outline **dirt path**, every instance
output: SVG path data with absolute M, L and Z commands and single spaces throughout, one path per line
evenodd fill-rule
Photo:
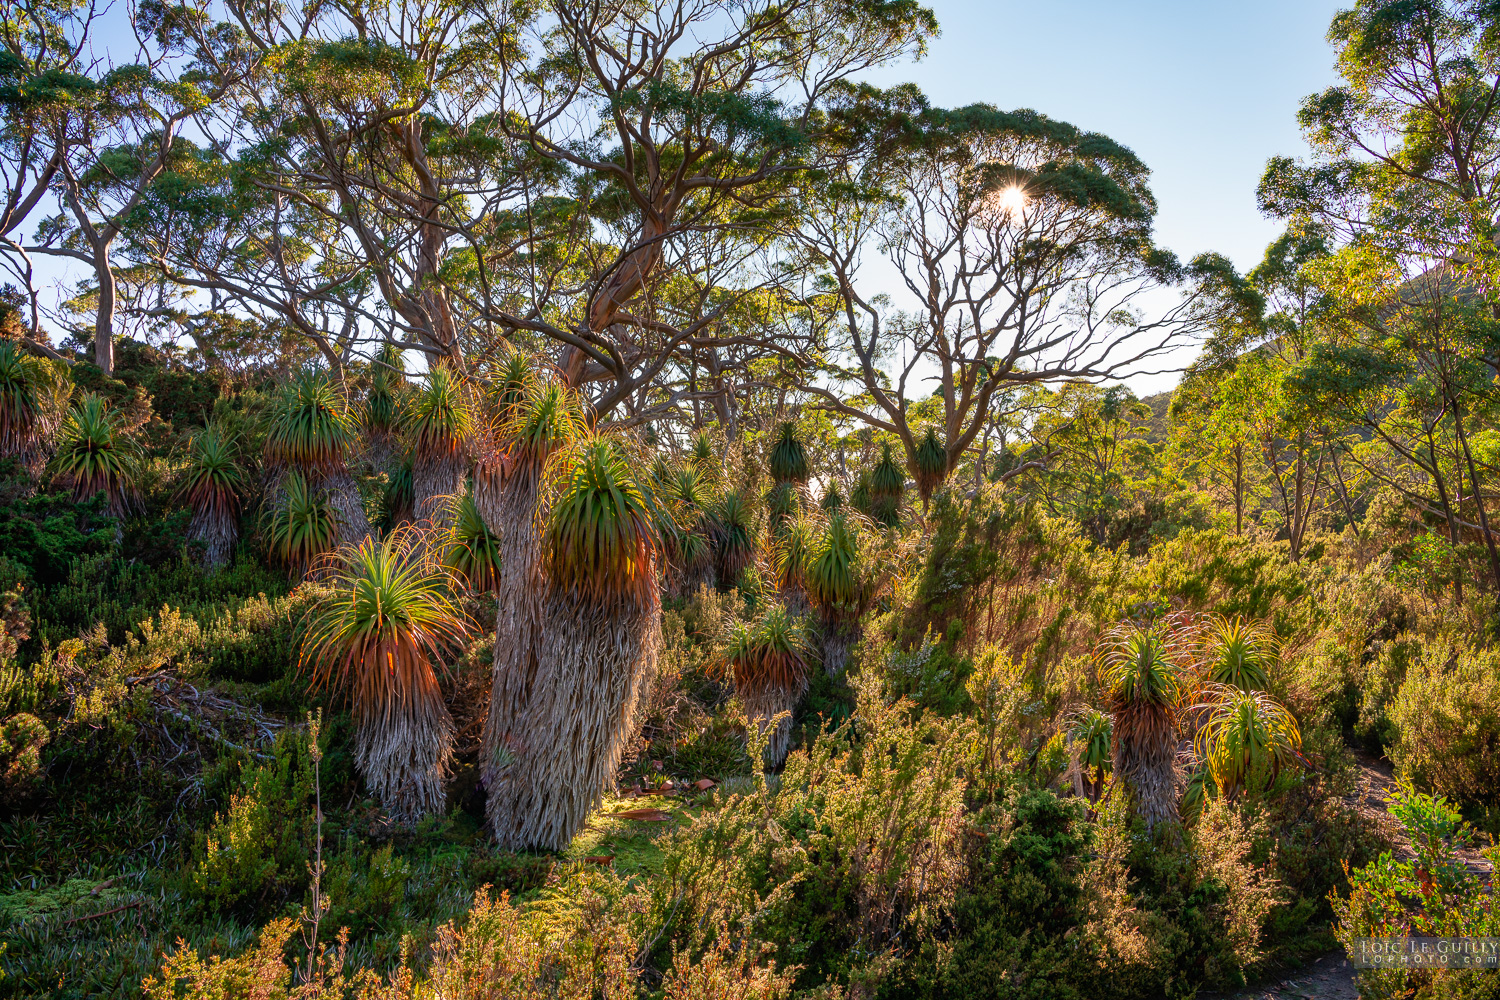
M 1398 859 L 1409 860 L 1414 856 L 1408 840 L 1387 810 L 1384 798 L 1397 786 L 1391 763 L 1360 751 L 1355 751 L 1356 762 L 1361 773 L 1361 793 L 1356 804 L 1360 811 L 1385 830 L 1395 845 L 1395 854 Z M 1458 855 L 1470 872 L 1489 878 L 1493 875 L 1492 865 L 1477 846 L 1458 850 Z
M 1359 994 L 1354 977 L 1354 972 L 1340 951 L 1319 959 L 1299 970 L 1285 973 L 1280 977 L 1230 995 L 1233 1000 L 1358 1000 Z
M 1358 1000 L 1359 996 L 1353 969 L 1348 963 L 1343 950 L 1327 954 L 1301 969 L 1284 971 L 1254 987 L 1227 995 L 1226 1000 Z M 1356 750 L 1355 756 L 1360 772 L 1360 788 L 1353 803 L 1369 820 L 1384 830 L 1395 845 L 1397 858 L 1408 859 L 1413 856 L 1409 841 L 1387 809 L 1386 798 L 1396 786 L 1392 765 L 1387 761 Z M 1475 848 L 1458 852 L 1470 871 L 1487 876 L 1493 875 L 1491 863 Z

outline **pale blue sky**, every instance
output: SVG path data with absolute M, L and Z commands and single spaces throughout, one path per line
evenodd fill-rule
M 1158 241 L 1185 259 L 1209 249 L 1226 254 L 1242 271 L 1254 266 L 1279 227 L 1256 210 L 1254 191 L 1267 158 L 1276 154 L 1300 155 L 1305 149 L 1294 118 L 1300 99 L 1334 82 L 1333 53 L 1323 37 L 1333 13 L 1353 0 L 1257 0 L 1235 3 L 1224 0 L 928 0 L 943 29 L 924 61 L 886 68 L 869 76 L 878 84 L 915 81 L 937 105 L 958 106 L 982 101 L 1007 109 L 1027 107 L 1106 135 L 1134 149 L 1153 171 L 1152 186 L 1159 202 Z M 1162 375 L 1128 380 L 1141 395 L 1172 386 L 1178 376 Z M 1173 365 L 1186 365 L 1196 351 L 1189 348 L 1173 356 Z
M 943 29 L 924 60 L 872 73 L 873 83 L 916 82 L 936 104 L 950 107 L 982 101 L 1007 109 L 1027 107 L 1107 135 L 1133 149 L 1153 171 L 1152 186 L 1159 203 L 1158 240 L 1185 258 L 1209 249 L 1225 253 L 1243 270 L 1254 265 L 1279 228 L 1257 211 L 1254 192 L 1267 158 L 1279 154 L 1300 155 L 1305 149 L 1294 119 L 1300 99 L 1334 82 L 1333 52 L 1324 37 L 1333 14 L 1351 0 L 1255 0 L 1251 2 L 1164 0 L 928 0 Z

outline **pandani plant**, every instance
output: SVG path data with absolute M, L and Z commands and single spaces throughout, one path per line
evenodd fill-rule
M 333 556 L 328 577 L 331 589 L 309 609 L 304 625 L 300 663 L 315 687 L 332 688 L 348 697 L 355 718 L 355 768 L 397 822 L 412 823 L 424 815 L 442 812 L 445 804 L 443 782 L 451 760 L 455 728 L 442 696 L 437 672 L 450 651 L 461 647 L 472 626 L 450 594 L 448 577 L 431 555 L 434 548 L 415 527 L 407 526 L 379 540 L 370 538 Z
M 1233 619 L 1218 614 L 1209 620 L 1202 632 L 1201 642 L 1203 673 L 1209 683 L 1225 685 L 1244 691 L 1264 691 L 1270 687 L 1270 676 L 1279 656 L 1280 644 L 1274 632 L 1264 623 L 1236 615 Z
M 849 504 L 854 510 L 868 517 L 872 515 L 873 507 L 873 499 L 871 485 L 871 477 L 868 469 L 861 468 L 856 475 L 850 491 Z
M 412 459 L 408 453 L 392 462 L 386 474 L 386 480 L 381 492 L 382 528 L 388 532 L 401 524 L 415 520 L 415 496 Z
M 478 510 L 472 494 L 465 494 L 454 501 L 456 510 L 449 519 L 451 525 L 446 542 L 443 559 L 445 567 L 464 586 L 475 593 L 492 592 L 499 587 L 501 561 L 499 540 L 488 528 Z
M 658 512 L 657 532 L 661 545 L 661 564 L 668 592 L 679 597 L 695 592 L 709 577 L 713 568 L 713 555 L 706 516 L 709 476 L 697 465 L 686 465 L 673 468 L 669 466 L 652 475 L 659 501 L 655 507 Z
M 436 366 L 428 373 L 425 385 L 414 394 L 409 406 L 408 427 L 412 442 L 413 484 L 417 518 L 431 521 L 434 531 L 441 536 L 449 527 L 448 518 L 453 508 L 448 498 L 456 496 L 462 488 L 467 468 L 466 445 L 473 431 L 474 419 L 466 384 L 459 374 L 445 366 Z
M 1101 682 L 1108 692 L 1113 726 L 1111 751 L 1115 772 L 1130 784 L 1137 810 L 1150 829 L 1177 816 L 1174 766 L 1177 737 L 1177 710 L 1181 688 L 1181 676 L 1174 651 L 1162 629 L 1126 623 L 1111 630 L 1095 652 Z
M 324 491 L 313 486 L 300 471 L 292 470 L 283 474 L 279 492 L 272 506 L 267 509 L 262 533 L 271 556 L 297 573 L 306 573 L 320 563 L 325 556 L 338 548 L 340 536 L 339 516 Z
M 474 420 L 474 444 L 475 456 L 472 487 L 476 505 L 493 532 L 499 531 L 506 468 L 510 460 L 507 451 L 520 410 L 538 383 L 532 357 L 522 351 L 508 348 L 486 375 L 479 407 Z
M 871 470 L 869 482 L 870 514 L 878 523 L 890 527 L 899 523 L 901 498 L 905 488 L 905 474 L 893 458 L 890 442 L 885 440 L 882 444 L 881 458 Z
M 692 460 L 701 466 L 715 461 L 715 455 L 716 451 L 713 439 L 708 430 L 702 429 L 694 436 L 692 448 Z
M 1112 767 L 1110 752 L 1113 735 L 1113 721 L 1109 715 L 1093 707 L 1075 713 L 1069 721 L 1067 738 L 1070 745 L 1074 791 L 1081 797 L 1086 796 L 1093 802 L 1099 801 Z
M 1203 693 L 1203 700 L 1195 707 L 1204 711 L 1204 719 L 1194 738 L 1194 750 L 1218 793 L 1230 799 L 1269 787 L 1284 769 L 1305 764 L 1299 727 L 1289 711 L 1266 693 L 1213 683 Z
M 809 477 L 809 466 L 805 448 L 797 436 L 795 423 L 784 422 L 779 425 L 776 438 L 770 451 L 768 464 L 771 477 L 776 483 L 796 485 L 805 484 Z
M 773 534 L 782 530 L 789 520 L 795 517 L 800 507 L 798 494 L 793 484 L 786 482 L 778 482 L 771 485 L 766 493 L 765 498 L 768 526 Z
M 189 439 L 180 497 L 193 510 L 188 529 L 188 539 L 203 543 L 205 564 L 216 569 L 226 564 L 239 537 L 240 494 L 246 485 L 238 459 L 238 448 L 231 434 L 221 426 L 211 423 Z
M 105 398 L 90 391 L 83 394 L 68 412 L 59 432 L 57 451 L 52 460 L 55 477 L 71 488 L 77 499 L 84 499 L 101 493 L 105 495 L 109 512 L 117 518 L 124 518 L 134 506 L 141 459 L 139 448 L 125 430 L 119 415 Z
M 915 452 L 915 480 L 925 512 L 932 494 L 948 475 L 948 457 L 945 447 L 938 441 L 935 429 L 930 426 Z
M 826 526 L 812 541 L 805 559 L 803 578 L 807 598 L 817 613 L 821 634 L 824 668 L 836 677 L 846 668 L 849 651 L 858 636 L 859 620 L 873 600 L 877 589 L 870 571 L 864 563 L 859 529 L 854 514 L 836 513 L 829 516 Z
M 614 779 L 643 687 L 654 670 L 661 639 L 657 549 L 650 495 L 634 475 L 637 464 L 619 442 L 603 437 L 588 437 L 559 455 L 552 464 L 543 505 L 544 627 L 538 630 L 534 677 L 519 724 L 512 727 L 488 788 L 489 816 L 501 846 L 561 849 L 571 842 Z
M 59 365 L 27 354 L 17 342 L 0 340 L 0 458 L 14 458 L 34 478 L 45 464 L 51 440 L 65 414 L 72 383 L 66 374 L 58 371 Z
M 267 466 L 279 478 L 294 470 L 302 475 L 309 487 L 327 489 L 329 503 L 337 515 L 341 543 L 356 544 L 370 533 L 369 522 L 357 487 L 348 469 L 348 458 L 357 437 L 357 426 L 340 389 L 323 370 L 314 368 L 298 372 L 277 394 L 268 419 L 264 448 Z
M 388 343 L 383 345 L 371 363 L 371 383 L 363 409 L 363 425 L 370 464 L 376 471 L 388 471 L 398 458 L 399 452 L 397 444 L 402 436 L 405 413 L 406 391 L 405 367 L 403 353 L 396 345 Z
M 490 531 L 498 538 L 500 559 L 495 648 L 490 707 L 485 724 L 481 769 L 489 794 L 491 828 L 512 825 L 511 811 L 517 804 L 502 791 L 506 786 L 505 767 L 513 748 L 531 737 L 533 722 L 529 705 L 539 676 L 538 647 L 542 635 L 546 585 L 539 506 L 546 472 L 554 459 L 586 434 L 586 424 L 578 394 L 557 380 L 539 375 L 529 381 L 508 419 L 496 428 L 503 459 L 494 466 L 498 488 L 476 490 L 476 506 Z
M 726 489 L 711 505 L 707 521 L 714 559 L 717 587 L 723 593 L 734 588 L 747 568 L 753 565 L 757 553 L 756 534 L 756 510 L 746 489 Z
M 845 501 L 839 485 L 837 481 L 830 481 L 829 485 L 820 501 L 819 507 L 826 512 L 838 512 L 843 508 Z
M 815 656 L 808 638 L 805 620 L 792 614 L 784 607 L 773 605 L 752 624 L 738 623 L 720 660 L 745 708 L 748 722 L 756 727 L 766 742 L 764 761 L 768 769 L 779 768 L 785 760 L 791 741 L 793 726 L 792 714 L 808 690 Z
M 784 603 L 796 614 L 805 614 L 808 609 L 806 570 L 816 538 L 813 525 L 807 517 L 800 516 L 786 522 L 784 529 L 774 536 L 771 551 L 771 559 L 776 586 Z

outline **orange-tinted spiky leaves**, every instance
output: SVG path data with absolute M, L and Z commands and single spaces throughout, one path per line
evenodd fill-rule
M 751 696 L 773 689 L 781 691 L 798 691 L 806 687 L 815 657 L 808 639 L 804 622 L 779 606 L 773 606 L 752 625 L 737 625 L 723 656 L 723 662 L 730 674 L 738 691 Z
M 556 586 L 584 601 L 605 606 L 623 602 L 648 603 L 656 584 L 654 568 L 657 545 L 648 497 L 635 479 L 630 459 L 618 444 L 606 438 L 593 438 L 560 456 L 558 486 L 550 504 L 544 541 L 549 575 Z
M 180 494 L 194 512 L 188 530 L 188 537 L 204 544 L 206 561 L 211 566 L 223 566 L 238 537 L 239 492 L 244 486 L 243 474 L 238 463 L 238 449 L 229 433 L 215 424 L 211 424 L 191 438 L 188 449 L 188 459 Z
M 347 454 L 355 435 L 354 421 L 338 388 L 321 370 L 306 370 L 297 374 L 278 394 L 268 422 L 265 444 L 266 461 L 274 467 L 289 467 L 303 471 L 328 474 L 346 470 Z
M 121 518 L 134 506 L 136 481 L 140 467 L 140 450 L 126 432 L 119 417 L 107 400 L 95 393 L 85 393 L 70 410 L 61 428 L 58 450 L 52 462 L 58 478 L 72 488 L 75 496 L 81 499 L 101 493 L 106 495 L 111 514 Z
M 1173 780 L 1176 745 L 1176 721 L 1181 679 L 1175 651 L 1161 629 L 1124 624 L 1111 632 L 1101 644 L 1096 656 L 1100 679 L 1108 691 L 1113 722 L 1113 756 L 1116 770 L 1130 781 L 1135 791 L 1137 808 L 1150 827 L 1178 816 Z
M 406 822 L 443 808 L 442 780 L 452 748 L 453 726 L 441 695 L 436 671 L 447 651 L 459 647 L 470 630 L 470 622 L 449 596 L 446 575 L 430 556 L 431 547 L 413 528 L 401 528 L 382 540 L 369 539 L 333 558 L 327 574 L 333 590 L 310 610 L 305 622 L 300 663 L 314 685 L 330 687 L 350 698 L 357 727 L 356 766 L 394 817 Z

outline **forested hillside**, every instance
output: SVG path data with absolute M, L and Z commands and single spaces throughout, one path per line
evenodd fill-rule
M 1358 0 L 1328 32 L 1342 83 L 1302 104 L 1308 157 L 1270 159 L 1257 198 L 1283 233 L 1245 274 L 1216 253 L 1182 260 L 1156 241 L 1150 171 L 1128 144 L 1026 109 L 935 106 L 915 86 L 873 87 L 870 72 L 921 57 L 939 25 L 912 0 L 321 3 L 14 0 L 0 14 L 0 679 L 0 997 L 245 998 L 1159 998 L 1238 988 L 1374 936 L 1500 937 L 1492 868 L 1500 856 L 1500 390 L 1500 14 L 1489 4 Z M 1365 997 L 1500 997 L 1500 972 L 1421 969 L 1361 972 Z M 1360 771 L 1389 763 L 1396 789 L 1372 810 Z M 1142 400 L 1132 386 L 1176 365 L 1181 382 Z

